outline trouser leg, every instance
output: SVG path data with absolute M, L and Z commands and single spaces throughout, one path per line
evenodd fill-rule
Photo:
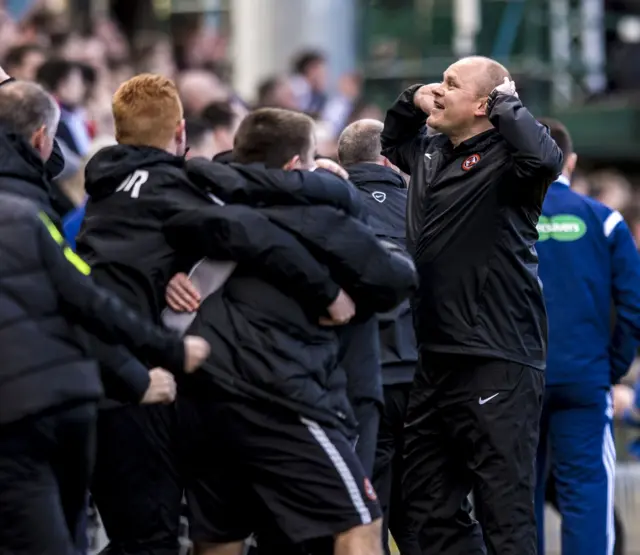
M 557 486 L 559 508 L 562 518 L 562 553 L 579 553 L 583 555 L 613 555 L 615 541 L 614 503 L 615 471 L 615 448 L 612 430 L 612 413 L 611 396 L 608 388 L 565 387 L 563 391 L 565 409 L 554 412 L 550 427 L 554 462 L 553 470 Z
M 470 516 L 471 507 L 467 499 L 472 486 L 471 476 L 465 464 L 466 454 L 453 439 L 452 430 L 445 418 L 447 402 L 446 379 L 450 373 L 446 357 L 427 357 L 421 352 L 421 360 L 418 367 L 411 392 L 406 416 L 402 492 L 404 507 L 402 528 L 403 532 L 398 545 L 402 555 L 436 555 L 443 553 L 450 555 L 485 555 L 485 550 L 479 525 Z
M 175 440 L 176 414 L 174 405 L 152 406 L 129 406 L 101 410 L 98 419 L 98 440 L 96 466 L 92 487 L 92 494 L 110 542 L 103 554 L 177 555 L 179 551 L 179 527 L 183 489 L 178 469 Z

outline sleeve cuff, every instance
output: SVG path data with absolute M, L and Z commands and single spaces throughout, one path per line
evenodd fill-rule
M 107 386 L 106 393 L 107 397 L 123 402 L 140 403 L 146 392 L 150 383 L 149 370 L 135 358 L 131 358 L 128 362 L 123 365 L 118 373 L 121 378 L 120 385 L 117 392 Z

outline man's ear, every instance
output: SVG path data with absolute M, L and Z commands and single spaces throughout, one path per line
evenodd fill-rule
M 186 145 L 187 138 L 186 135 L 186 127 L 185 120 L 183 119 L 176 125 L 175 136 L 175 140 L 177 145 Z
M 486 117 L 487 115 L 488 97 L 481 97 L 478 102 L 478 103 L 474 112 L 475 117 Z
M 42 125 L 40 128 L 33 132 L 30 142 L 34 149 L 40 153 L 42 153 L 46 147 L 46 142 L 47 130 L 45 125 Z
M 286 171 L 291 171 L 296 169 L 300 169 L 301 165 L 300 155 L 295 155 L 295 156 L 291 158 L 288 162 L 284 164 L 282 169 Z
M 395 165 L 387 158 L 381 155 L 380 159 L 383 166 L 391 169 L 399 173 L 401 173 L 399 168 Z
M 576 153 L 570 153 L 564 161 L 563 168 L 563 173 L 568 173 L 568 175 L 572 175 L 574 172 L 577 165 L 578 157 Z

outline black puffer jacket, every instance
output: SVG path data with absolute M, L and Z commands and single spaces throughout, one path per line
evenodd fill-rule
M 184 358 L 183 343 L 173 336 L 147 324 L 125 308 L 117 298 L 98 288 L 87 275 L 90 269 L 67 248 L 54 222 L 56 215 L 51 207 L 45 166 L 37 154 L 25 140 L 12 133 L 0 133 L 0 290 L 0 350 L 2 357 L 0 368 L 0 424 L 6 424 L 68 403 L 97 400 L 103 392 L 97 367 L 88 354 L 83 329 L 113 343 L 122 343 L 139 355 L 151 358 L 157 364 L 181 371 Z M 144 369 L 142 375 L 144 392 L 148 378 Z
M 256 273 L 251 260 L 239 260 L 238 267 L 224 287 L 205 301 L 190 331 L 203 336 L 212 343 L 212 353 L 207 370 L 218 382 L 233 392 L 270 400 L 316 420 L 340 427 L 350 434 L 355 424 L 347 396 L 345 372 L 338 366 L 338 342 L 335 331 L 318 325 L 317 317 L 283 291 L 265 281 L 262 275 Z M 241 196 L 244 202 L 260 208 L 256 211 L 293 235 L 330 271 L 331 277 L 355 300 L 358 318 L 365 320 L 377 312 L 390 310 L 405 299 L 416 285 L 413 264 L 391 253 L 378 242 L 369 227 L 330 204 L 335 203 L 350 206 L 345 200 L 357 194 L 349 183 L 328 179 L 323 186 L 292 188 L 277 180 L 272 182 L 262 177 L 267 171 L 262 165 L 236 167 L 244 177 L 246 184 L 240 196 L 238 189 L 226 189 L 220 180 L 208 182 L 208 190 L 224 202 L 231 202 Z M 185 245 L 186 235 L 214 242 L 221 231 L 217 226 L 206 224 L 204 210 L 179 215 L 167 223 L 166 232 L 178 244 Z M 198 183 L 206 183 L 208 166 L 204 165 L 197 170 L 191 169 L 190 174 L 199 173 Z M 194 376 L 194 390 L 202 387 L 201 377 Z M 350 207 L 355 214 L 360 211 L 360 203 L 354 202 Z M 219 252 L 219 259 L 224 259 L 224 252 Z

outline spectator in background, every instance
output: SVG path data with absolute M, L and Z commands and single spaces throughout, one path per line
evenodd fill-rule
M 201 118 L 209 127 L 213 134 L 215 155 L 232 150 L 236 131 L 240 123 L 240 119 L 229 101 L 218 101 L 212 103 L 205 107 L 201 114 Z
M 209 124 L 201 119 L 190 118 L 186 120 L 186 132 L 188 145 L 188 149 L 186 155 L 188 159 L 200 157 L 211 159 L 218 153 L 214 136 L 214 132 Z
M 632 187 L 628 180 L 620 173 L 614 170 L 603 170 L 590 175 L 589 179 L 593 186 L 595 198 L 613 210 L 624 211 L 632 200 Z
M 640 206 L 637 201 L 628 206 L 623 213 L 624 218 L 628 225 L 632 233 L 633 237 L 637 247 L 640 247 Z
M 329 158 L 335 161 L 338 159 L 338 141 L 331 124 L 325 121 L 316 121 L 316 151 L 318 156 Z
M 103 148 L 116 144 L 115 138 L 108 136 L 101 136 L 94 141 L 90 150 L 76 173 L 70 179 L 62 181 L 59 185 L 61 192 L 73 203 L 74 208 L 67 213 L 63 219 L 63 230 L 65 238 L 71 247 L 75 250 L 76 242 L 76 237 L 80 230 L 85 213 L 85 208 L 87 197 L 85 186 L 85 174 L 84 170 L 86 165 L 93 155 Z
M 36 78 L 36 74 L 41 65 L 46 61 L 46 55 L 44 50 L 39 44 L 26 44 L 10 48 L 5 57 L 4 67 L 8 74 L 19 80 L 34 81 Z
M 133 66 L 128 59 L 123 58 L 121 59 L 112 59 L 108 61 L 109 78 L 110 76 L 109 87 L 113 93 L 116 91 L 120 84 L 126 81 L 135 75 L 135 71 Z
M 327 93 L 328 71 L 328 67 L 327 60 L 323 53 L 313 50 L 303 51 L 294 61 L 293 66 L 293 75 L 290 82 L 295 95 L 298 109 L 315 116 L 321 114 L 326 106 L 328 97 Z
M 359 99 L 355 103 L 347 121 L 347 126 L 357 121 L 364 119 L 369 119 L 383 121 L 384 119 L 384 114 L 378 105 L 367 102 L 363 99 Z
M 136 72 L 146 72 L 163 75 L 172 78 L 177 72 L 176 62 L 174 58 L 172 45 L 168 37 L 160 34 L 146 32 L 142 34 L 136 42 L 135 47 L 134 58 L 137 63 Z
M 57 57 L 70 61 L 88 65 L 96 69 L 106 69 L 106 47 L 99 39 L 93 36 L 82 36 L 74 32 L 65 35 L 58 46 Z
M 354 108 L 361 94 L 362 82 L 362 78 L 359 74 L 353 73 L 349 73 L 342 76 L 339 81 L 338 88 L 338 94 L 332 97 L 328 100 L 322 113 L 322 119 L 330 125 L 333 135 L 337 138 L 341 132 L 347 125 Z M 377 119 L 382 120 L 382 113 Z
M 297 110 L 298 106 L 296 98 L 292 87 L 289 81 L 282 76 L 273 76 L 262 81 L 258 87 L 257 96 L 256 108 L 265 108 L 269 107 L 293 110 Z
M 576 173 L 572 179 L 571 185 L 571 189 L 583 195 L 590 196 L 591 192 L 592 186 L 588 178 L 584 174 L 580 174 L 576 172 Z
M 204 108 L 213 102 L 217 102 L 227 100 L 229 96 L 229 92 L 219 79 L 211 72 L 200 70 L 189 70 L 182 73 L 178 80 L 178 87 L 181 99 L 183 103 L 186 117 L 195 116 L 200 114 Z
M 61 117 L 56 136 L 60 144 L 66 159 L 69 153 L 81 158 L 87 155 L 91 144 L 91 140 L 83 108 L 87 98 L 87 88 L 81 64 L 63 59 L 53 59 L 45 62 L 37 72 L 37 81 L 45 87 L 57 100 L 61 109 Z

